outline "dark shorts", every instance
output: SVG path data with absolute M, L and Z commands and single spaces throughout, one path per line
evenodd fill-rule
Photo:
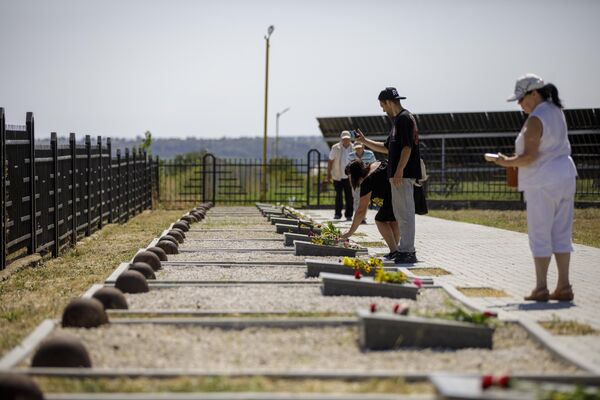
M 387 199 L 383 201 L 383 205 L 380 208 L 375 217 L 376 222 L 377 221 L 384 222 L 391 222 L 396 221 L 393 211 L 393 209 L 391 199 Z

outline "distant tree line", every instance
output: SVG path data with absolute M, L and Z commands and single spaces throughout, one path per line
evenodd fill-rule
M 144 137 L 139 136 L 133 139 L 112 138 L 112 145 L 113 152 L 120 148 L 133 147 L 145 149 L 148 153 L 163 159 L 175 159 L 184 160 L 202 157 L 207 152 L 221 158 L 246 158 L 257 159 L 262 158 L 263 146 L 263 139 L 259 137 L 204 139 L 188 137 L 184 139 L 174 138 L 153 138 L 150 132 L 146 132 Z M 322 136 L 306 136 L 302 137 L 281 137 L 279 141 L 278 158 L 305 158 L 309 150 L 315 148 L 323 154 L 328 154 L 329 149 Z M 268 142 L 268 158 L 273 158 L 274 138 Z

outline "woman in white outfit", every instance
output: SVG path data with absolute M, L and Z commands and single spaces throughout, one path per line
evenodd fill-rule
M 502 154 L 493 162 L 505 167 L 518 167 L 518 189 L 523 192 L 527 207 L 527 218 L 529 242 L 534 260 L 536 272 L 536 286 L 525 300 L 544 301 L 552 300 L 573 301 L 574 295 L 569 279 L 570 254 L 573 250 L 571 239 L 572 233 L 573 214 L 577 172 L 572 159 L 565 118 L 557 88 L 552 84 L 545 84 L 541 77 L 532 74 L 527 74 L 517 80 L 514 95 L 507 101 L 517 101 L 525 113 L 529 115 L 515 142 L 515 155 L 510 157 Z M 552 254 L 554 254 L 558 270 L 558 283 L 553 293 L 549 293 L 547 286 L 547 274 Z

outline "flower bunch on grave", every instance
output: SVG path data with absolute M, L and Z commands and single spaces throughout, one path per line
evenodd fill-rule
M 383 260 L 379 258 L 371 257 L 367 259 L 360 258 L 358 257 L 354 258 L 350 257 L 344 257 L 342 261 L 343 265 L 354 269 L 356 271 L 361 271 L 364 273 L 370 273 L 373 268 L 383 267 Z
M 456 307 L 453 311 L 433 314 L 433 317 L 455 321 L 473 323 L 473 324 L 490 326 L 496 324 L 497 320 L 497 314 L 493 312 L 489 311 L 479 312 L 470 312 L 460 307 Z
M 385 271 L 382 267 L 378 267 L 375 272 L 374 281 L 381 283 L 390 283 L 403 284 L 409 282 L 409 278 L 404 273 L 400 271 L 396 272 L 389 272 Z
M 485 390 L 493 386 L 501 387 L 502 388 L 506 388 L 510 387 L 510 377 L 506 375 L 501 375 L 503 376 L 496 377 L 492 375 L 482 375 L 481 378 L 481 388 Z
M 373 206 L 374 205 L 378 207 L 382 207 L 383 205 L 383 199 L 376 197 L 372 199 Z
M 313 235 L 309 234 L 311 238 L 311 243 L 319 245 L 333 246 L 337 246 L 347 248 L 359 248 L 359 246 L 350 243 L 349 239 L 341 239 L 341 231 L 337 228 L 329 221 L 328 224 L 321 228 L 321 233 L 318 235 L 313 233 Z

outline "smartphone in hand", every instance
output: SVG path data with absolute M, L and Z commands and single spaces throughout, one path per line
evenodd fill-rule
M 351 131 L 351 136 L 352 134 L 353 139 L 357 139 L 364 138 L 364 136 L 360 130 L 358 129 Z

